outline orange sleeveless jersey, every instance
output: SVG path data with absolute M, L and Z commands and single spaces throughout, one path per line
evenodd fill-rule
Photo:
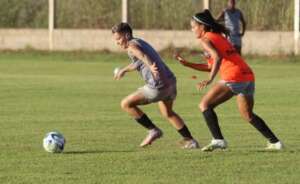
M 220 34 L 209 32 L 207 32 L 204 37 L 208 39 L 215 48 L 219 54 L 220 57 L 222 58 L 220 67 L 219 72 L 220 70 L 221 79 L 228 82 L 245 82 L 254 81 L 255 79 L 254 74 L 251 69 L 237 52 L 234 48 L 225 37 Z M 213 62 L 212 58 L 208 58 L 208 65 L 212 65 L 214 63 Z

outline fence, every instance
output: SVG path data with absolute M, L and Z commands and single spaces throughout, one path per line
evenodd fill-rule
M 226 4 L 226 0 L 184 0 L 186 1 L 178 0 L 102 0 L 65 0 L 61 1 L 55 0 L 0 0 L 1 5 L 0 10 L 1 17 L 0 22 L 0 27 L 5 28 L 0 31 L 1 47 L 3 49 L 33 48 L 42 49 L 67 50 L 74 47 L 70 45 L 77 45 L 75 49 L 86 49 L 91 50 L 105 48 L 112 48 L 109 43 L 107 37 L 111 38 L 107 33 L 112 25 L 120 21 L 122 14 L 122 2 L 128 2 L 128 6 L 123 9 L 127 10 L 128 20 L 138 32 L 145 32 L 144 36 L 154 32 L 153 30 L 160 30 L 159 34 L 165 35 L 165 31 L 172 35 L 176 34 L 177 30 L 184 30 L 189 29 L 189 22 L 191 15 L 209 5 L 214 15 L 218 14 Z M 256 30 L 265 31 L 274 31 L 274 37 L 270 37 L 271 49 L 285 53 L 290 53 L 297 50 L 298 43 L 291 46 L 289 39 L 293 37 L 293 15 L 298 11 L 293 11 L 294 3 L 300 0 L 244 0 L 242 1 L 237 1 L 237 5 L 243 12 L 248 23 L 246 35 L 244 39 L 244 48 L 245 52 L 252 52 L 249 45 L 253 45 L 254 40 L 258 46 L 261 40 L 256 40 Z M 185 46 L 178 41 L 169 42 L 168 37 L 160 36 L 161 39 L 167 39 L 163 45 Z M 98 40 L 107 40 L 93 43 L 85 40 L 89 40 L 88 35 L 97 35 Z M 149 42 L 156 42 L 157 38 L 151 36 L 147 36 Z M 59 46 L 58 43 L 69 43 L 70 46 Z M 46 46 L 40 46 L 38 42 L 43 43 L 47 42 Z M 48 12 L 52 12 L 52 16 L 50 16 L 48 21 Z M 37 34 L 24 38 L 30 33 Z M 49 35 L 46 30 L 50 24 Z M 53 4 L 53 10 L 47 3 Z M 294 27 L 300 26 L 295 21 Z M 288 44 L 284 44 L 284 41 L 277 40 L 287 40 Z M 299 36 L 294 35 L 296 42 Z M 76 38 L 71 39 L 75 32 Z M 186 39 L 195 39 L 188 36 Z M 17 28 L 17 30 L 12 30 L 9 28 Z M 262 47 L 259 52 L 266 49 Z M 101 45 L 95 47 L 96 43 Z M 185 35 L 190 35 L 188 31 Z M 67 36 L 65 39 L 61 35 Z M 83 31 L 81 35 L 79 31 Z M 261 35 L 265 35 L 264 31 Z

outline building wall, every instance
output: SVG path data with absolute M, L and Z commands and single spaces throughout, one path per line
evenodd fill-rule
M 63 50 L 67 51 L 76 50 L 101 50 L 120 51 L 113 41 L 110 30 L 77 30 L 59 29 L 53 31 L 53 50 Z M 266 31 L 262 32 L 254 31 L 247 31 L 243 40 L 243 53 L 246 54 L 273 55 L 271 54 L 288 54 L 292 53 L 294 49 L 293 32 L 276 32 Z M 0 29 L 0 50 L 17 50 L 29 48 L 40 50 L 48 50 L 49 46 L 49 39 L 48 30 L 44 29 Z M 160 50 L 170 46 L 177 47 L 195 48 L 199 47 L 195 38 L 191 31 L 173 31 L 151 30 L 138 30 L 134 31 L 134 36 L 142 38 L 149 42 L 158 50 Z

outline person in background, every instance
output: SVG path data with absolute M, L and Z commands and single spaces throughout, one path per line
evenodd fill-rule
M 238 52 L 240 54 L 241 54 L 242 46 L 242 37 L 244 36 L 246 28 L 246 23 L 243 14 L 240 10 L 235 7 L 235 0 L 228 0 L 227 7 L 218 15 L 216 19 L 218 22 L 223 21 L 226 28 L 229 32 L 228 38 L 231 43 Z M 242 27 L 242 29 L 240 29 L 240 24 Z

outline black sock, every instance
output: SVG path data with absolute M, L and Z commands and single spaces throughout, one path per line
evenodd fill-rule
M 188 139 L 193 139 L 193 138 L 189 130 L 186 126 L 185 124 L 181 129 L 178 130 L 178 131 L 183 138 Z
M 150 130 L 151 129 L 156 128 L 156 127 L 148 117 L 146 114 L 143 114 L 140 118 L 136 119 L 135 120 L 141 125 L 146 128 Z
M 255 114 L 253 114 L 253 117 L 251 121 L 250 122 L 264 137 L 268 139 L 270 143 L 275 143 L 279 141 L 278 139 L 266 124 L 260 117 Z
M 220 129 L 217 116 L 213 109 L 209 108 L 203 112 L 203 115 L 207 124 L 208 127 L 211 133 L 215 140 L 216 139 L 224 139 Z

